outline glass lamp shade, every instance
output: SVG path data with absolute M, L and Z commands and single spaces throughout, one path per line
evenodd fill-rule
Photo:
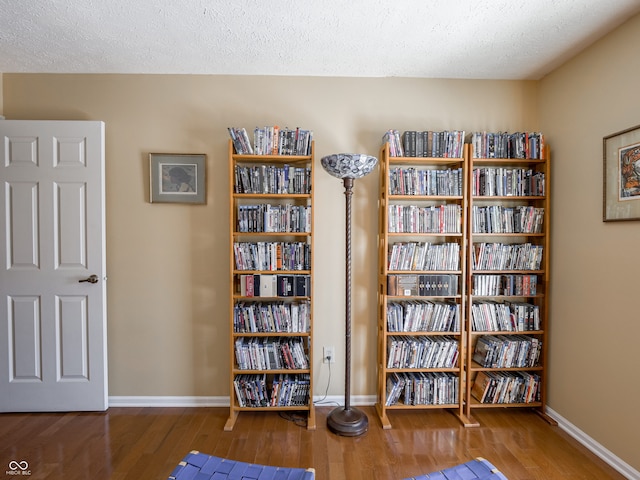
M 326 171 L 333 176 L 341 179 L 348 178 L 361 178 L 371 172 L 379 160 L 375 157 L 364 154 L 339 153 L 326 156 L 321 158 L 321 164 Z

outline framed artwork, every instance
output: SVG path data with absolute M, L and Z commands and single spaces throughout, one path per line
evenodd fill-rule
M 617 221 L 640 220 L 640 125 L 603 137 L 603 153 L 604 161 L 603 184 L 603 221 Z
M 201 204 L 206 203 L 205 180 L 205 174 L 206 154 L 167 154 L 151 153 L 149 157 L 150 161 L 150 202 L 155 203 L 178 203 Z

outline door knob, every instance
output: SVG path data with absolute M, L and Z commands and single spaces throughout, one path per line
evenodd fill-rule
M 91 283 L 93 284 L 98 283 L 99 280 L 97 275 L 93 274 L 94 275 L 90 275 L 88 278 L 80 280 L 79 279 L 79 283 L 86 282 Z

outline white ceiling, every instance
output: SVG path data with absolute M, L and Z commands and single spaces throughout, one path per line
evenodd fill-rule
M 0 73 L 113 73 L 400 77 L 499 79 L 538 79 L 640 11 L 640 0 L 282 0 L 276 1 L 237 0 L 0 0 Z

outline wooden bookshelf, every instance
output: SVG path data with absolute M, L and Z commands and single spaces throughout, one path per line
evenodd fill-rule
M 306 411 L 308 430 L 315 430 L 316 426 L 313 398 L 313 212 L 313 192 L 314 143 L 310 143 L 309 155 L 270 155 L 236 154 L 231 139 L 228 146 L 230 204 L 230 264 L 229 268 L 230 296 L 229 324 L 230 328 L 230 413 L 223 430 L 232 431 L 239 414 L 244 411 Z M 259 177 L 253 188 L 245 189 L 241 175 Z M 282 192 L 276 185 L 292 181 L 296 174 L 296 188 Z M 253 393 L 265 396 L 263 401 L 252 399 Z
M 463 406 L 465 388 L 463 379 L 465 358 L 464 348 L 466 256 L 465 244 L 467 221 L 466 197 L 468 176 L 467 169 L 468 148 L 463 147 L 455 158 L 392 156 L 389 142 L 384 142 L 380 154 L 379 223 L 378 244 L 378 356 L 377 363 L 378 387 L 376 409 L 384 429 L 392 428 L 388 412 L 396 410 L 450 409 L 464 425 L 468 423 Z M 432 349 L 437 345 L 449 352 L 443 361 L 426 360 L 417 363 L 403 356 L 396 357 L 398 344 L 411 348 Z M 420 186 L 422 179 L 415 182 L 410 178 L 424 178 L 437 173 L 457 178 L 455 191 L 434 192 Z M 401 223 L 403 219 L 430 214 L 430 208 L 444 212 L 444 225 L 434 230 Z M 425 387 L 426 395 L 398 395 L 393 387 L 408 381 Z M 445 253 L 447 260 L 427 265 L 422 253 L 416 254 L 416 250 Z M 450 282 L 448 289 L 429 289 L 434 278 L 444 280 L 435 284 Z M 410 282 L 398 290 L 391 277 L 397 277 L 397 282 Z M 417 308 L 420 313 L 415 316 L 409 314 L 410 308 Z M 418 288 L 414 290 L 412 276 L 418 277 Z M 435 321 L 436 308 L 440 319 L 446 318 L 445 322 Z M 407 184 L 400 185 L 404 176 L 409 180 Z M 419 327 L 413 322 L 419 318 Z M 455 280 L 457 289 L 451 285 Z
M 474 135 L 469 146 L 468 214 L 467 291 L 465 322 L 466 341 L 464 415 L 472 425 L 478 424 L 473 418 L 474 409 L 507 408 L 532 408 L 551 423 L 555 423 L 545 412 L 546 401 L 549 297 L 550 195 L 550 149 L 542 142 L 522 153 L 506 154 L 493 149 L 491 154 L 506 158 L 487 158 L 483 148 L 487 139 Z M 518 254 L 525 262 L 507 262 L 505 258 L 513 259 Z M 490 353 L 475 355 L 476 350 Z M 502 352 L 497 356 L 492 356 L 492 352 Z M 524 141 L 530 145 L 531 138 Z

